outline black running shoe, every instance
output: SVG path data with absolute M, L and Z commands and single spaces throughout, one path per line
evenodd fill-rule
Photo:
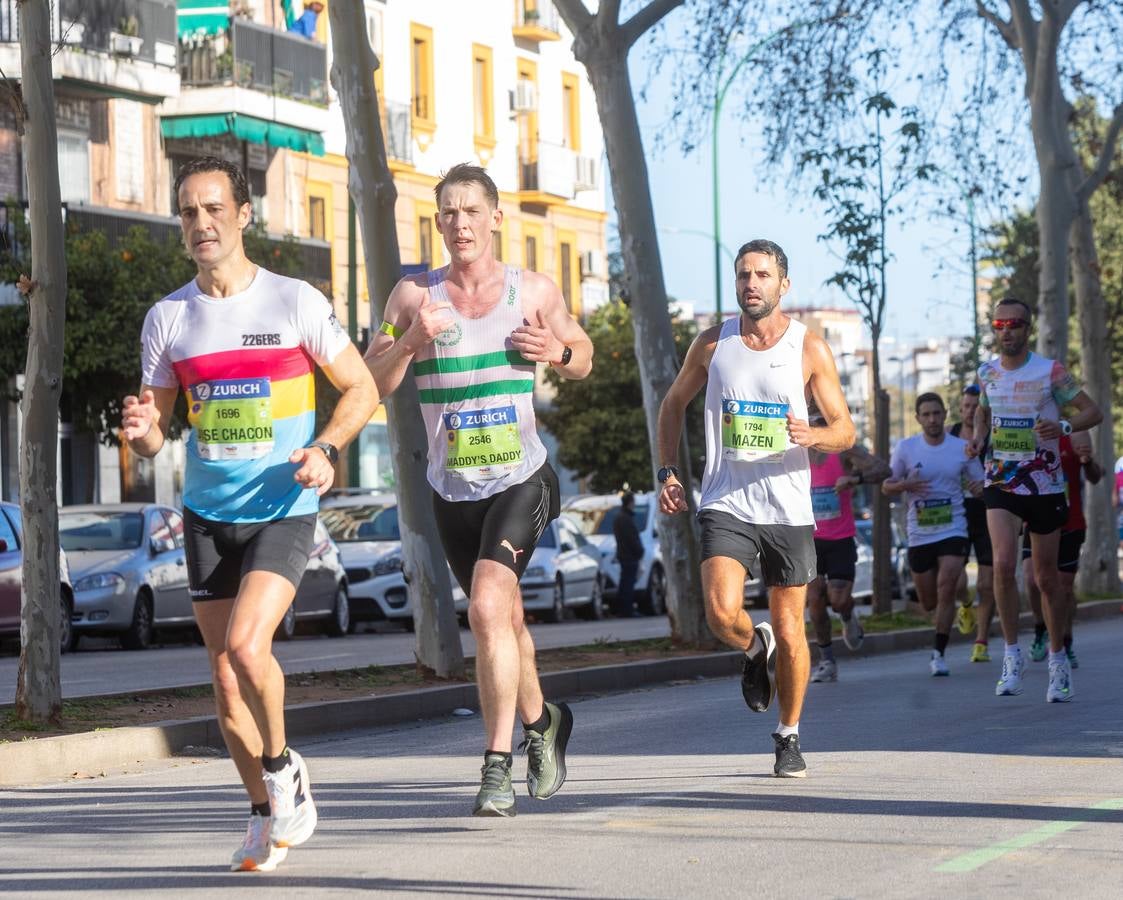
M 749 708 L 756 712 L 763 712 L 767 710 L 774 696 L 776 643 L 769 623 L 763 623 L 754 629 L 755 638 L 762 643 L 763 650 L 753 657 L 745 656 L 741 685 L 744 699 Z
M 807 769 L 806 764 L 800 751 L 798 734 L 793 734 L 781 737 L 778 733 L 773 733 L 776 761 L 774 767 L 774 774 L 778 777 L 805 778 Z

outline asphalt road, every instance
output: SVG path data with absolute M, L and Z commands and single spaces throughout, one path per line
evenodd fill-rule
M 135 771 L 0 794 L 0 891 L 26 896 L 215 896 L 350 896 L 366 890 L 393 897 L 609 898 L 755 897 L 1052 897 L 1116 895 L 1123 868 L 1123 696 L 1118 687 L 1123 620 L 1112 619 L 1081 634 L 1074 702 L 1046 705 L 1044 664 L 1032 664 L 1022 697 L 995 698 L 998 663 L 970 665 L 965 644 L 953 647 L 950 678 L 931 679 L 924 651 L 878 656 L 846 663 L 837 684 L 811 685 L 801 729 L 810 774 L 804 781 L 772 778 L 774 711 L 756 717 L 744 708 L 736 679 L 687 683 L 575 701 L 567 786 L 547 803 L 520 796 L 517 818 L 481 820 L 468 815 L 476 784 L 482 733 L 479 718 L 446 718 L 303 743 L 321 813 L 319 831 L 273 874 L 228 873 L 224 867 L 244 828 L 245 800 L 225 759 L 184 759 L 141 766 Z M 515 774 L 526 770 L 520 753 Z

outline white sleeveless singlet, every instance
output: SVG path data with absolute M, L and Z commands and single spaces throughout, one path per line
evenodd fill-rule
M 788 442 L 786 416 L 789 410 L 799 419 L 808 419 L 803 370 L 803 348 L 806 326 L 792 318 L 783 337 L 770 350 L 751 351 L 741 338 L 739 317 L 727 320 L 721 328 L 709 369 L 705 403 L 706 466 L 702 484 L 700 509 L 720 510 L 751 524 L 806 526 L 815 524 L 810 487 L 810 465 L 806 449 Z
M 416 355 L 412 368 L 416 379 L 429 443 L 427 477 L 434 490 L 447 501 L 483 500 L 525 481 L 546 462 L 547 452 L 537 434 L 533 398 L 536 364 L 522 357 L 511 343 L 511 332 L 526 323 L 520 292 L 520 269 L 506 265 L 503 291 L 498 303 L 480 319 L 463 316 L 452 306 L 446 289 L 447 267 L 429 273 L 429 292 L 432 303 L 450 302 L 453 324 Z

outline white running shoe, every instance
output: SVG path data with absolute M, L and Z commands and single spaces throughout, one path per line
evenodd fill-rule
M 292 847 L 303 843 L 312 835 L 317 823 L 317 813 L 310 788 L 310 780 L 307 765 L 298 753 L 289 749 L 290 762 L 278 773 L 263 772 L 264 783 L 268 792 L 272 815 L 271 841 L 279 847 Z
M 810 679 L 812 683 L 836 682 L 838 677 L 838 670 L 836 661 L 824 658 L 819 662 Z
M 931 654 L 930 665 L 930 672 L 932 676 L 948 676 L 950 672 L 943 655 L 934 649 Z
M 1050 663 L 1049 670 L 1049 679 L 1046 696 L 1047 703 L 1071 701 L 1074 694 L 1071 672 L 1067 661 L 1056 663 Z
M 996 690 L 996 696 L 1009 696 L 1021 694 L 1023 690 L 1022 683 L 1022 677 L 1025 665 L 1024 655 L 1019 651 L 1016 656 L 1004 655 L 1001 676 L 997 683 Z
M 272 871 L 287 855 L 287 848 L 275 846 L 269 837 L 272 820 L 270 816 L 251 815 L 242 844 L 234 853 L 231 860 L 231 871 Z
M 864 640 L 864 630 L 856 613 L 854 613 L 849 620 L 843 620 L 843 640 L 848 649 L 855 651 L 861 647 Z

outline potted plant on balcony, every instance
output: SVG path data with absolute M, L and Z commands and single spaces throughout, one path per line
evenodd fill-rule
M 119 19 L 117 30 L 110 33 L 110 50 L 115 54 L 132 57 L 139 55 L 144 40 L 139 35 L 139 23 L 135 14 Z

